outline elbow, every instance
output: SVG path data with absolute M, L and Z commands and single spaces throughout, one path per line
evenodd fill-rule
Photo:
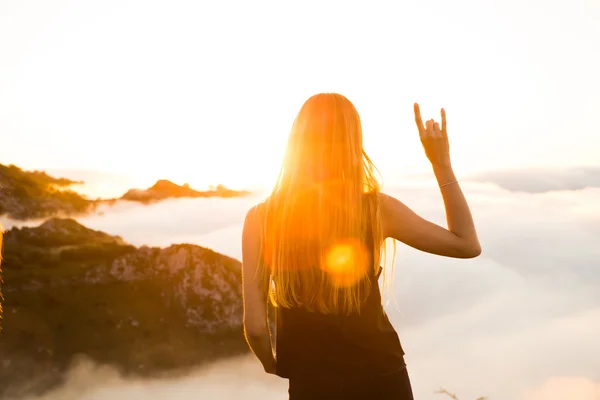
M 465 258 L 475 258 L 482 254 L 482 250 L 480 246 L 469 251 L 468 256 Z
M 482 253 L 482 249 L 479 241 L 476 236 L 471 238 L 463 238 L 459 239 L 456 243 L 455 249 L 455 253 L 454 257 L 458 258 L 467 259 L 476 258 Z
M 482 250 L 481 246 L 477 241 L 477 243 L 469 245 L 463 249 L 462 258 L 468 259 L 475 258 L 482 254 Z

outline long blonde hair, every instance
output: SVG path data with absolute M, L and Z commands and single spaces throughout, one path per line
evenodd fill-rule
M 368 294 L 373 274 L 369 274 L 368 268 L 378 269 L 383 258 L 385 267 L 385 248 L 380 226 L 378 193 L 380 192 L 380 182 L 376 176 L 377 170 L 364 150 L 361 121 L 356 108 L 346 97 L 336 93 L 322 93 L 310 97 L 301 108 L 293 124 L 288 140 L 283 165 L 274 189 L 264 205 L 264 225 L 262 235 L 262 255 L 269 277 L 269 298 L 275 306 L 287 308 L 301 306 L 326 314 L 340 314 L 360 313 L 361 303 Z

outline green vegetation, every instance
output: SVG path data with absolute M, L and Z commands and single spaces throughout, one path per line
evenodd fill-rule
M 203 197 L 219 197 L 224 198 L 246 196 L 249 192 L 228 189 L 221 184 L 207 191 L 197 191 L 191 188 L 186 184 L 179 186 L 167 180 L 158 180 L 155 185 L 145 190 L 131 189 L 118 199 L 89 199 L 69 189 L 73 185 L 84 183 L 80 181 L 74 181 L 64 178 L 58 178 L 52 177 L 42 171 L 25 171 L 14 165 L 7 166 L 0 164 L 0 216 L 6 215 L 10 218 L 19 220 L 40 219 L 55 216 L 74 216 L 86 214 L 94 211 L 99 204 L 113 205 L 118 200 L 136 201 L 144 204 L 148 204 L 170 198 L 188 197 L 192 198 Z
M 84 183 L 74 181 L 64 178 L 54 178 L 41 171 L 25 171 L 14 165 L 7 166 L 0 164 L 0 215 L 5 215 L 14 219 L 34 219 L 63 214 L 72 215 L 88 212 L 93 208 L 95 202 L 84 197 L 73 191 L 66 189 L 72 185 Z
M 241 303 L 240 262 L 194 245 L 178 245 L 168 249 L 150 248 L 136 248 L 118 237 L 86 228 L 73 220 L 53 218 L 34 228 L 14 228 L 6 233 L 4 251 L 4 329 L 0 338 L 0 395 L 18 395 L 24 384 L 34 381 L 38 386 L 25 389 L 42 391 L 58 383 L 62 373 L 78 354 L 84 354 L 98 362 L 114 366 L 124 373 L 151 376 L 196 366 L 221 358 L 248 352 L 240 323 L 219 320 L 222 304 L 217 304 L 210 295 L 198 294 L 194 289 L 199 286 L 209 293 L 217 290 L 214 280 L 230 294 L 230 298 L 220 294 L 225 303 L 234 299 Z M 185 282 L 198 273 L 198 268 L 213 273 L 186 287 Z M 189 314 L 190 309 L 196 310 L 202 318 L 194 323 Z M 209 322 L 222 329 L 204 329 Z M 182 269 L 173 271 L 186 258 Z
M 71 219 L 63 219 L 53 218 L 34 228 L 25 227 L 20 229 L 13 229 L 6 234 L 4 259 L 5 279 L 12 285 L 19 285 L 34 281 L 45 283 L 62 279 L 76 280 L 82 278 L 91 266 L 106 265 L 119 257 L 135 251 L 135 247 L 126 243 L 120 238 L 97 231 L 89 230 Z

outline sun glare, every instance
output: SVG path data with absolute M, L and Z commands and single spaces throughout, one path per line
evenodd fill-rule
M 347 241 L 338 243 L 332 246 L 326 251 L 322 265 L 323 270 L 327 272 L 332 279 L 334 283 L 340 286 L 349 286 L 354 284 L 364 277 L 367 271 L 368 263 L 368 254 L 363 244 L 359 241 Z

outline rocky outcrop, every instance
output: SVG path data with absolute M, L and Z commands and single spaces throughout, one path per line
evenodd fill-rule
M 56 216 L 61 217 L 73 217 L 87 214 L 96 210 L 99 204 L 112 205 L 121 200 L 135 201 L 145 204 L 153 203 L 170 198 L 179 198 L 218 197 L 225 198 L 245 196 L 250 192 L 232 190 L 220 185 L 205 191 L 198 191 L 191 188 L 187 184 L 180 186 L 167 180 L 159 180 L 151 187 L 145 190 L 133 189 L 126 192 L 122 197 L 114 199 L 89 199 L 68 188 L 76 184 L 84 184 L 80 181 L 74 181 L 64 178 L 54 178 L 41 171 L 25 171 L 13 165 L 7 166 L 0 164 L 0 216 L 5 215 L 12 219 L 21 220 L 39 219 Z
M 168 180 L 158 180 L 156 184 L 146 190 L 132 189 L 125 193 L 121 198 L 123 200 L 135 201 L 143 203 L 149 203 L 171 198 L 178 198 L 185 197 L 189 198 L 208 197 L 240 197 L 250 194 L 246 191 L 237 191 L 226 188 L 222 185 L 218 185 L 214 188 L 208 191 L 198 191 L 191 188 L 186 184 L 180 186 Z
M 161 297 L 181 307 L 185 316 L 185 325 L 204 333 L 218 333 L 229 330 L 238 329 L 241 325 L 242 308 L 241 299 L 240 267 L 239 262 L 205 248 L 193 245 L 174 245 L 164 249 L 159 248 L 143 247 L 117 258 L 107 266 L 96 266 L 87 271 L 83 279 L 86 284 L 103 284 L 121 282 L 133 282 L 147 280 L 163 280 L 171 284 L 170 291 L 171 297 L 167 299 L 165 291 L 160 293 Z
M 248 351 L 242 335 L 241 270 L 240 262 L 202 247 L 189 244 L 173 245 L 167 248 L 145 247 L 136 248 L 118 237 L 89 229 L 70 219 L 54 218 L 35 228 L 13 228 L 5 234 L 3 269 L 4 273 L 4 328 L 0 341 L 0 387 L 13 392 L 24 382 L 36 382 L 34 389 L 42 390 L 58 382 L 61 373 L 77 355 L 83 354 L 97 361 L 115 366 L 126 373 L 152 375 L 198 365 L 222 357 Z
M 58 216 L 83 214 L 92 211 L 96 205 L 94 201 L 85 198 L 75 192 L 67 189 L 72 185 L 84 183 L 62 178 L 54 178 L 41 171 L 25 171 L 13 165 L 7 166 L 0 164 L 0 215 L 6 215 L 11 218 L 20 220 L 41 218 L 52 215 Z

